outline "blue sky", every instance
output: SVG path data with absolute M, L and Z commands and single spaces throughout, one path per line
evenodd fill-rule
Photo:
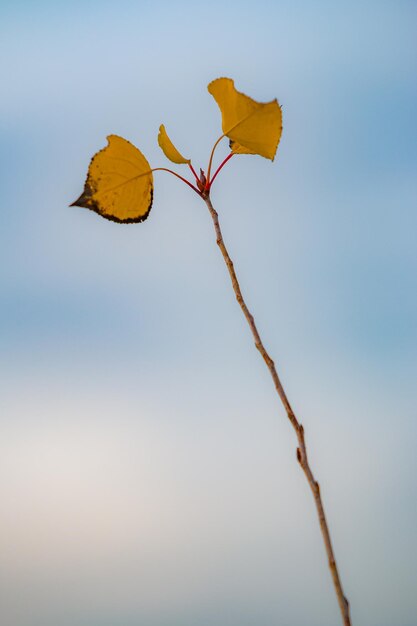
M 220 114 L 205 86 L 217 76 L 232 76 L 238 89 L 263 102 L 277 97 L 283 108 L 284 131 L 274 164 L 260 157 L 235 157 L 220 175 L 211 193 L 245 296 L 307 435 L 311 461 L 321 486 L 345 590 L 351 602 L 353 624 L 372 626 L 410 626 L 415 622 L 416 432 L 417 195 L 415 2 L 266 2 L 253 3 L 127 2 L 2 2 L 0 6 L 0 199 L 0 436 L 2 621 L 9 626 L 122 626 L 237 625 L 334 626 L 339 618 L 310 493 L 295 461 L 295 439 L 234 299 L 205 205 L 186 187 L 164 172 L 156 173 L 154 205 L 148 221 L 137 225 L 116 225 L 84 209 L 67 207 L 81 192 L 90 158 L 114 132 L 137 144 L 154 167 L 168 165 L 155 140 L 161 123 L 194 165 L 205 167 L 212 144 L 220 133 Z

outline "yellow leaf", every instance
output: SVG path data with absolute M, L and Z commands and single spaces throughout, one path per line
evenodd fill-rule
M 276 99 L 267 103 L 260 103 L 237 91 L 234 86 L 234 81 L 229 78 L 220 78 L 211 82 L 208 86 L 208 91 L 215 99 L 220 109 L 222 116 L 222 126 L 223 132 L 231 141 L 231 149 L 237 153 L 258 154 L 266 158 L 274 159 L 282 131 L 282 116 L 281 109 Z
M 149 163 L 141 152 L 130 142 L 116 135 L 109 135 L 107 146 L 94 155 L 90 163 L 83 193 L 71 206 L 78 206 L 90 209 L 111 220 L 124 223 L 141 222 L 147 218 L 152 206 L 153 190 L 153 175 Z
M 159 145 L 163 151 L 166 157 L 173 162 L 179 164 L 187 164 L 191 162 L 190 159 L 185 159 L 176 148 L 168 136 L 165 129 L 164 125 L 161 125 L 159 129 L 158 140 Z

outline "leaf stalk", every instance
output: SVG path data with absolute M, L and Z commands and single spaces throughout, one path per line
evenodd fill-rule
M 208 185 L 208 191 L 210 190 L 213 183 L 215 179 L 221 170 L 232 157 L 233 157 L 235 153 L 231 152 L 223 161 L 219 166 L 213 176 L 211 180 L 209 180 Z
M 197 194 L 201 196 L 201 192 L 191 183 L 186 179 L 177 173 L 172 170 L 167 168 L 160 167 L 158 168 L 154 168 L 150 171 L 165 171 L 175 176 L 181 180 L 194 190 Z
M 207 170 L 207 177 L 206 190 L 208 191 L 210 187 L 210 180 L 212 164 L 213 159 L 215 150 L 217 146 L 220 142 L 225 136 L 224 134 L 218 138 L 215 143 L 212 149 Z

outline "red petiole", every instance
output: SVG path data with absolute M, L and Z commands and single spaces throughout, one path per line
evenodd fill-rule
M 192 162 L 188 163 L 188 165 L 191 171 L 195 177 L 196 180 L 199 180 L 199 178 L 191 163 Z
M 155 168 L 151 170 L 154 171 L 164 171 L 168 172 L 172 174 L 181 180 L 194 190 L 199 195 L 201 195 L 201 192 L 191 183 L 180 175 L 175 172 L 172 170 L 165 168 Z
M 187 163 L 197 183 L 201 187 L 199 189 L 186 179 L 177 173 L 170 169 L 161 167 L 152 169 L 152 171 L 165 171 L 172 174 L 181 180 L 194 190 L 200 196 L 204 193 L 208 194 L 215 179 L 221 170 L 234 154 L 232 151 L 221 163 L 210 180 L 210 172 L 214 151 L 218 143 L 225 136 L 223 136 L 217 140 L 214 146 L 211 154 L 207 178 L 206 182 L 204 179 L 204 174 L 202 174 L 203 180 L 198 176 L 191 163 Z
M 216 177 L 221 170 L 224 166 L 231 158 L 235 153 L 231 152 L 223 161 L 219 166 L 214 174 L 212 178 L 207 184 L 207 190 L 210 190 L 211 186 L 213 183 Z

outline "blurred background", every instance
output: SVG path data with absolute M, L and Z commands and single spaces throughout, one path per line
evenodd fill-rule
M 156 172 L 153 210 L 144 224 L 118 225 L 70 204 L 81 193 L 91 156 L 106 144 L 107 133 L 121 134 L 142 150 L 153 167 L 169 166 L 155 139 L 161 122 L 180 151 L 203 169 L 221 129 L 220 112 L 205 87 L 214 77 L 231 76 L 239 90 L 262 102 L 277 97 L 283 108 L 284 131 L 275 162 L 252 156 L 234 157 L 218 178 L 211 193 L 245 296 L 306 434 L 311 464 L 321 487 L 339 567 L 355 626 L 411 626 L 416 624 L 416 394 L 417 289 L 416 4 L 412 1 L 320 1 L 194 2 L 2 1 L 0 7 L 0 275 L 1 284 L 0 331 L 0 622 L 6 626 L 327 626 L 341 623 L 311 494 L 295 459 L 296 440 L 234 297 L 206 207 L 190 189 L 165 172 Z M 227 142 L 216 152 L 216 163 L 227 154 Z

